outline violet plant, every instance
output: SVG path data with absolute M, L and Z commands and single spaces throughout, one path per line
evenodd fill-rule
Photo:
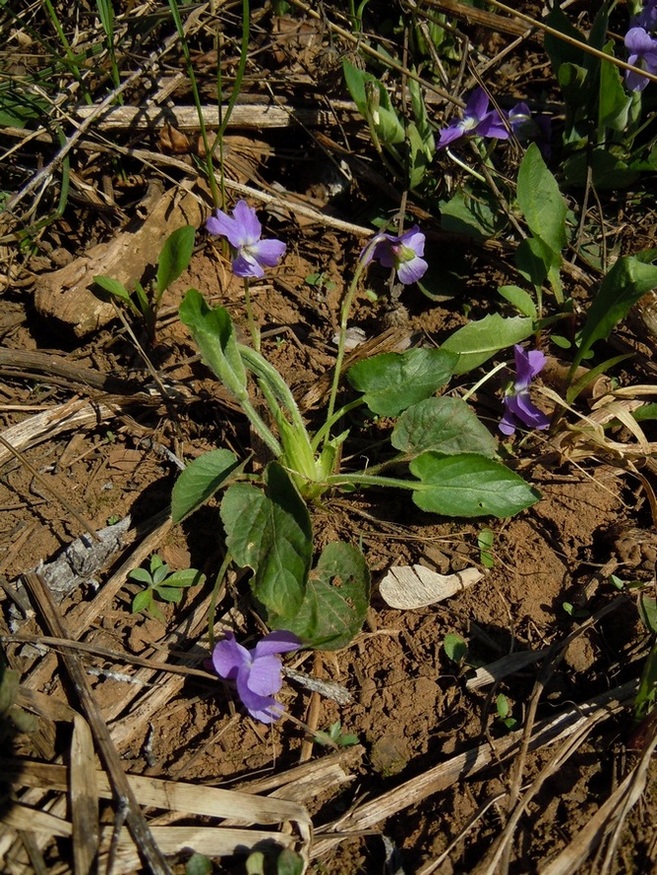
M 190 288 L 180 308 L 180 319 L 189 328 L 205 362 L 236 399 L 272 457 L 261 474 L 249 474 L 234 453 L 222 447 L 193 460 L 179 476 L 172 493 L 172 517 L 178 523 L 221 489 L 220 514 L 226 538 L 227 561 L 251 570 L 251 591 L 269 628 L 293 633 L 305 646 L 330 649 L 346 646 L 362 625 L 369 601 L 369 573 L 364 555 L 354 546 L 340 542 L 329 543 L 314 563 L 313 534 L 309 503 L 319 501 L 329 491 L 370 486 L 408 490 L 417 506 L 426 511 L 457 517 L 509 516 L 534 503 L 539 494 L 497 458 L 497 442 L 463 400 L 434 394 L 447 385 L 466 349 L 462 343 L 458 349 L 414 349 L 371 357 L 351 367 L 346 376 L 357 397 L 338 405 L 349 315 L 363 275 L 373 260 L 395 271 L 402 284 L 417 281 L 427 268 L 424 233 L 416 226 L 399 235 L 381 231 L 372 237 L 363 250 L 341 306 L 338 346 L 331 388 L 321 424 L 311 432 L 285 380 L 260 351 L 238 342 L 231 318 L 223 307 L 209 308 L 198 292 Z M 342 423 L 356 406 L 366 406 L 372 416 L 389 418 L 395 422 L 389 438 L 393 452 L 382 462 L 365 470 L 342 470 L 339 451 L 350 432 Z M 244 255 L 261 262 L 262 249 L 244 250 L 261 242 L 261 230 L 247 204 L 234 209 L 232 223 L 210 221 L 209 229 L 231 233 L 236 273 L 257 269 Z M 531 318 L 515 324 L 511 342 L 503 331 L 497 350 L 527 338 L 534 327 Z M 254 381 L 269 410 L 268 422 L 256 409 L 250 398 Z M 283 251 L 283 242 L 268 241 L 268 260 L 278 260 Z M 405 467 L 407 476 L 396 476 Z

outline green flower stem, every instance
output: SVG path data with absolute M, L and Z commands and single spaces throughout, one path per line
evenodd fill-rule
M 471 396 L 477 392 L 480 387 L 484 384 L 503 368 L 508 367 L 508 362 L 504 361 L 497 365 L 488 373 L 483 376 L 466 394 L 462 396 L 462 401 L 467 401 Z
M 481 182 L 484 183 L 486 182 L 485 178 L 471 167 L 467 165 L 451 152 L 449 148 L 445 148 L 445 152 L 452 161 L 467 173 Z
M 279 402 L 286 407 L 291 417 L 293 425 L 301 431 L 307 433 L 306 427 L 296 402 L 289 388 L 278 371 L 259 352 L 239 343 L 238 350 L 246 366 L 261 380 L 265 381 L 274 393 Z
M 189 78 L 194 103 L 198 116 L 200 133 L 205 153 L 205 160 L 213 202 L 217 204 L 219 200 L 219 193 L 214 173 L 213 156 L 202 111 L 202 104 L 194 71 L 194 67 L 187 39 L 185 28 L 183 24 L 178 5 L 178 0 L 168 0 L 170 11 L 180 39 L 180 43 L 185 61 L 186 71 Z
M 247 316 L 247 320 L 251 335 L 254 350 L 259 353 L 261 344 L 259 329 L 255 321 L 253 313 L 250 291 L 249 278 L 244 276 L 244 288 L 245 304 Z
M 392 478 L 383 476 L 363 474 L 355 473 L 357 474 L 339 474 L 328 476 L 325 481 L 327 487 L 350 485 L 356 486 L 360 485 L 365 486 L 378 486 L 390 488 L 399 488 L 414 491 L 422 488 L 423 484 L 419 481 L 407 480 L 399 478 Z
M 338 389 L 345 353 L 347 323 L 360 278 L 366 268 L 366 260 L 377 239 L 375 235 L 366 247 L 360 258 L 355 272 L 342 305 L 339 332 L 338 348 L 333 379 L 326 416 L 326 424 L 334 422 L 334 413 Z M 330 431 L 327 429 L 324 439 L 325 445 L 330 439 Z
M 312 480 L 316 477 L 315 452 L 304 421 L 292 393 L 280 374 L 257 350 L 238 343 L 238 350 L 245 364 L 255 375 L 279 428 L 283 449 L 275 456 L 279 459 L 284 452 L 289 464 L 296 468 L 297 472 Z M 291 422 L 286 419 L 281 406 L 285 408 L 289 414 Z
M 331 429 L 336 422 L 352 410 L 364 404 L 364 398 L 360 397 L 347 404 L 342 407 L 332 415 L 331 419 L 326 421 L 323 426 L 319 429 L 311 440 L 311 444 L 314 450 L 317 451 L 321 442 L 324 440 L 325 436 L 329 434 Z

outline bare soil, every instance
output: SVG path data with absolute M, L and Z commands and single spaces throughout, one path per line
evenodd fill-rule
M 165 295 L 153 341 L 130 316 L 131 330 L 116 316 L 83 335 L 34 299 L 42 278 L 83 257 L 92 245 L 111 247 L 118 232 L 140 226 L 136 208 L 148 180 L 137 179 L 129 193 L 118 191 L 111 219 L 92 204 L 74 201 L 40 239 L 37 250 L 8 276 L 1 297 L 0 434 L 46 410 L 60 423 L 66 411 L 91 404 L 97 419 L 79 427 L 46 430 L 14 452 L 3 441 L 0 477 L 0 553 L 2 632 L 10 666 L 19 672 L 22 688 L 48 698 L 18 701 L 40 715 L 37 731 L 7 735 L 7 755 L 53 764 L 67 762 L 71 737 L 53 702 L 82 710 L 53 638 L 59 637 L 28 598 L 23 575 L 54 560 L 71 541 L 130 515 L 130 532 L 122 546 L 87 576 L 78 574 L 57 607 L 71 637 L 89 646 L 80 654 L 95 701 L 128 774 L 267 794 L 274 788 L 307 806 L 316 832 L 308 872 L 330 875 L 391 872 L 549 872 L 548 865 L 588 827 L 640 759 L 646 743 L 632 720 L 632 698 L 651 642 L 638 614 L 635 590 L 616 588 L 610 575 L 652 587 L 657 540 L 650 505 L 654 475 L 603 449 L 535 433 L 514 444 L 515 463 L 543 498 L 512 520 L 448 521 L 422 513 L 404 496 L 375 492 L 330 496 L 313 511 L 318 547 L 337 537 L 362 546 L 373 575 L 372 601 L 365 628 L 350 646 L 335 653 L 304 653 L 287 663 L 308 675 L 337 683 L 351 694 L 346 705 L 309 691 L 289 677 L 281 695 L 292 717 L 320 730 L 337 721 L 359 744 L 335 753 L 310 742 L 299 723 L 285 719 L 267 728 L 242 713 L 229 689 L 212 677 L 148 668 L 148 662 L 200 669 L 209 652 L 207 625 L 210 589 L 223 559 L 221 526 L 215 502 L 177 528 L 166 522 L 177 457 L 187 461 L 216 446 L 227 446 L 259 465 L 264 459 L 237 407 L 201 363 L 175 312 L 189 286 L 227 308 L 247 336 L 241 283 L 233 277 L 222 245 L 199 230 L 192 265 Z M 263 332 L 263 350 L 289 382 L 311 421 L 318 420 L 334 355 L 339 305 L 364 240 L 332 225 L 332 218 L 365 226 L 377 185 L 364 175 L 331 198 L 322 135 L 338 142 L 341 128 L 328 125 L 311 130 L 238 132 L 228 162 L 236 178 L 269 193 L 277 183 L 289 209 L 257 203 L 267 234 L 289 242 L 283 267 L 252 286 L 255 314 Z M 456 248 L 468 274 L 458 295 L 435 303 L 410 287 L 398 302 L 388 301 L 385 273 L 374 269 L 368 280 L 378 300 L 361 295 L 351 321 L 384 350 L 406 339 L 417 345 L 438 345 L 458 326 L 497 307 L 496 289 L 513 275 L 509 256 L 464 240 Z M 651 872 L 657 868 L 654 762 L 649 761 L 638 802 L 614 820 L 603 820 L 588 850 L 567 871 Z M 293 36 L 259 33 L 261 65 L 292 106 L 303 86 L 313 93 L 339 88 L 327 35 L 307 22 L 301 34 L 284 18 Z M 440 604 L 405 612 L 387 607 L 376 585 L 391 565 L 421 564 L 444 573 L 479 566 L 484 576 L 474 587 Z M 138 587 L 125 574 L 156 551 L 173 568 L 198 567 L 210 583 L 188 591 L 179 606 L 162 605 L 166 623 L 130 611 Z M 4 872 L 29 872 L 39 856 L 51 872 L 73 871 L 68 838 L 40 839 L 30 853 L 9 820 L 3 831 Z M 216 618 L 246 639 L 262 630 L 249 605 L 247 579 L 232 574 L 216 610 Z M 618 379 L 625 385 L 652 380 L 654 342 L 625 325 L 615 339 L 643 352 L 639 364 L 630 359 Z M 299 785 L 297 767 L 332 758 L 343 763 L 344 781 L 313 785 Z M 428 260 L 453 262 L 455 243 L 418 207 L 425 220 Z M 6 796 L 45 811 L 59 795 L 42 784 L 27 790 L 17 774 Z M 486 385 L 472 401 L 494 433 L 500 413 L 499 387 Z M 377 166 L 361 119 L 347 125 L 351 157 Z M 508 674 L 477 683 L 482 667 L 517 653 L 536 654 Z M 566 713 L 582 714 L 583 725 L 533 741 L 537 728 Z M 461 666 L 449 660 L 442 645 L 448 632 L 463 636 L 470 648 Z M 484 525 L 494 531 L 493 568 L 483 567 L 477 538 Z M 244 855 L 216 862 L 217 871 L 244 872 Z M 356 455 L 376 453 L 376 425 L 369 440 L 347 448 Z M 503 695 L 517 724 L 505 726 L 495 704 Z M 295 214 L 295 202 L 319 210 L 327 222 Z M 191 187 L 204 217 L 211 209 L 202 185 Z M 507 856 L 494 857 L 506 827 L 512 834 Z M 96 173 L 82 150 L 75 161 L 90 177 Z M 504 68 L 500 87 L 513 90 L 514 70 Z M 148 810 L 149 821 L 175 823 L 176 817 Z M 244 93 L 259 95 L 254 65 Z M 358 817 L 377 801 L 382 800 L 380 816 Z M 316 271 L 326 272 L 320 287 L 306 281 Z M 516 59 L 521 70 L 531 63 L 532 50 Z M 312 52 L 325 53 L 326 70 Z

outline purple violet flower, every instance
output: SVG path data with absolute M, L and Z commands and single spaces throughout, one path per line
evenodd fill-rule
M 657 26 L 657 0 L 648 0 L 647 3 L 639 14 L 631 19 L 631 27 L 640 27 L 648 31 L 654 30 Z
M 206 228 L 210 234 L 226 237 L 234 251 L 232 266 L 233 272 L 240 277 L 264 277 L 264 267 L 274 267 L 286 252 L 286 244 L 276 239 L 261 240 L 262 227 L 255 210 L 248 205 L 243 199 L 235 204 L 232 217 L 219 209 L 206 221 Z
M 364 252 L 364 264 L 368 263 L 373 259 L 378 261 L 383 267 L 396 269 L 399 281 L 404 285 L 408 285 L 418 281 L 424 274 L 429 266 L 422 257 L 424 253 L 425 236 L 416 225 L 400 236 L 381 232 L 366 245 Z
M 516 379 L 512 387 L 507 390 L 504 398 L 505 412 L 499 424 L 499 428 L 502 433 L 509 436 L 513 434 L 518 426 L 524 426 L 535 429 L 546 429 L 549 425 L 549 419 L 544 413 L 534 406 L 529 397 L 529 388 L 532 381 L 544 367 L 546 359 L 544 353 L 539 350 L 526 351 L 519 345 L 514 345 L 514 351 L 516 374 Z
M 442 148 L 467 135 L 477 135 L 489 138 L 508 139 L 509 133 L 499 112 L 494 109 L 489 111 L 489 97 L 481 87 L 477 87 L 469 97 L 461 120 L 453 122 L 441 131 L 437 147 Z
M 281 716 L 285 709 L 274 697 L 282 685 L 282 664 L 279 654 L 295 650 L 301 646 L 301 641 L 292 633 L 285 631 L 276 631 L 264 636 L 254 649 L 249 650 L 237 642 L 233 633 L 227 632 L 225 638 L 215 644 L 212 654 L 212 665 L 219 676 L 225 679 L 235 681 L 237 692 L 241 701 L 253 718 L 265 723 L 272 723 Z
M 642 27 L 631 27 L 625 35 L 625 45 L 628 52 L 628 63 L 641 68 L 652 74 L 657 74 L 657 41 Z M 625 82 L 628 88 L 633 91 L 642 91 L 647 85 L 649 80 L 641 74 L 626 69 L 625 76 Z
M 549 116 L 542 114 L 532 115 L 531 111 L 525 102 L 519 102 L 509 110 L 508 115 L 509 124 L 513 132 L 521 142 L 535 141 L 545 159 L 550 157 L 551 122 Z

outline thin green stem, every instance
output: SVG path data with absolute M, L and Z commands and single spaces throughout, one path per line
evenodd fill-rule
M 335 412 L 330 419 L 326 421 L 322 427 L 317 431 L 312 439 L 311 444 L 316 452 L 320 445 L 335 423 L 352 410 L 364 404 L 364 399 L 360 397 L 348 403 Z
M 168 0 L 173 20 L 179 36 L 185 62 L 187 74 L 189 78 L 194 104 L 196 108 L 199 122 L 199 128 L 204 149 L 208 179 L 214 203 L 218 203 L 218 190 L 215 175 L 211 148 L 203 116 L 202 105 L 185 31 L 178 6 L 178 0 Z
M 345 352 L 347 325 L 349 316 L 360 278 L 364 271 L 377 240 L 376 234 L 369 243 L 361 256 L 341 308 L 341 316 L 339 329 L 338 348 L 333 379 L 328 404 L 326 418 L 327 423 L 333 421 L 335 407 Z M 330 439 L 330 431 L 327 431 L 324 438 L 325 445 Z
M 267 426 L 252 404 L 248 397 L 245 395 L 237 398 L 253 427 L 263 441 L 268 447 L 276 459 L 280 458 L 283 452 L 281 445 Z
M 246 314 L 254 350 L 259 353 L 261 345 L 260 332 L 254 318 L 252 303 L 250 292 L 249 278 L 244 276 L 244 291 Z
M 81 88 L 86 103 L 90 105 L 93 103 L 93 99 L 80 72 L 78 60 L 70 45 L 61 25 L 58 15 L 50 0 L 43 0 L 44 5 L 59 39 L 65 51 L 66 60 L 72 71 L 74 76 Z
M 508 362 L 502 362 L 497 365 L 488 373 L 483 376 L 462 398 L 463 401 L 467 401 L 476 391 L 499 371 L 505 367 L 507 367 Z
M 466 164 L 449 150 L 449 148 L 445 148 L 445 152 L 453 162 L 467 173 L 481 182 L 484 183 L 486 182 L 485 178 L 471 167 Z
M 225 208 L 226 197 L 225 186 L 223 138 L 232 112 L 239 96 L 248 58 L 250 37 L 250 0 L 242 0 L 242 29 L 240 55 L 233 86 L 228 102 L 225 113 L 222 114 L 223 94 L 221 67 L 221 59 L 218 44 L 217 49 L 218 62 L 217 67 L 217 98 L 219 117 L 219 128 L 212 146 L 212 151 L 219 145 L 220 165 L 221 207 Z M 216 199 L 215 205 L 219 204 Z
M 356 473 L 354 474 L 341 474 L 331 475 L 326 478 L 325 482 L 327 486 L 357 485 L 370 486 L 378 486 L 390 488 L 399 488 L 413 491 L 422 488 L 422 484 L 418 481 L 374 475 Z

